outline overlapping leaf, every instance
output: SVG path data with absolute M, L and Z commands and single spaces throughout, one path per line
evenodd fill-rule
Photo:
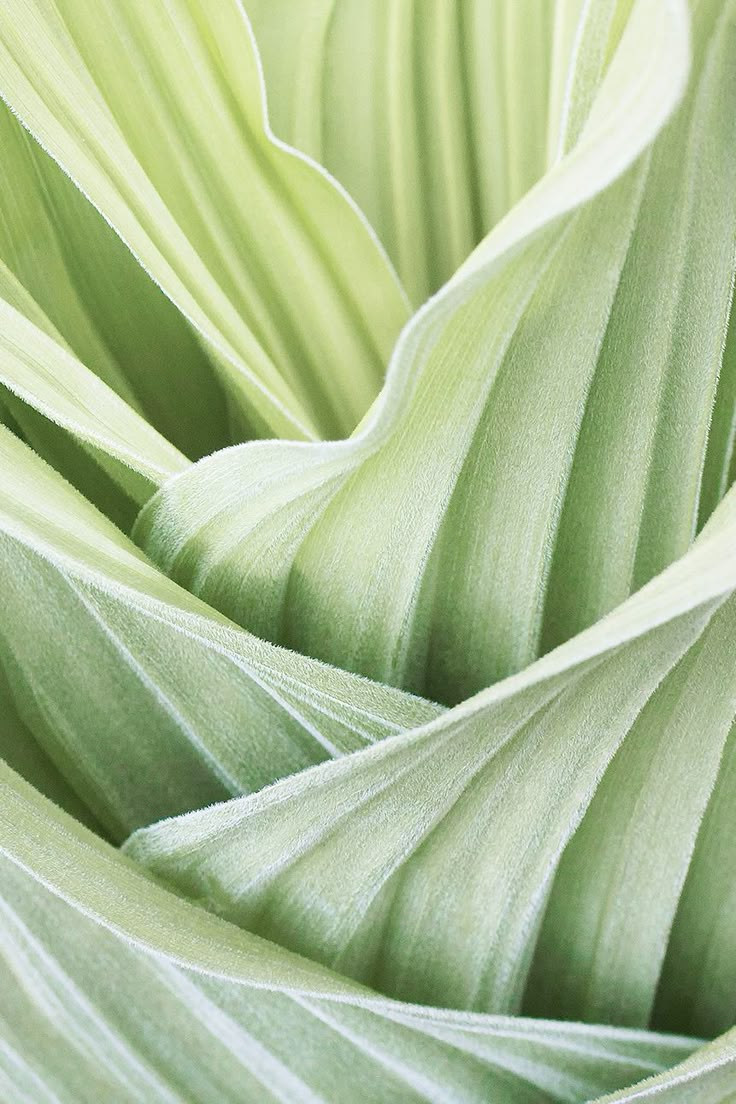
M 12 669 L 11 691 L 23 721 L 80 795 L 115 835 L 165 815 L 253 789 L 331 755 L 343 754 L 438 715 L 438 706 L 276 648 L 243 632 L 161 575 L 122 534 L 5 430 L 0 438 L 0 465 L 4 473 L 0 498 L 4 592 L 0 645 L 4 664 Z
M 263 59 L 273 124 L 277 133 L 330 169 L 361 205 L 387 249 L 417 306 L 448 279 L 489 229 L 544 173 L 550 88 L 558 74 L 550 73 L 555 62 L 561 73 L 568 73 L 570 44 L 561 26 L 556 39 L 552 25 L 565 16 L 546 0 L 465 0 L 451 4 L 429 0 L 380 0 L 376 2 L 320 0 L 251 0 L 248 6 Z
M 390 262 L 355 202 L 318 166 L 269 132 L 257 53 L 241 3 L 8 0 L 0 16 L 0 92 L 41 146 L 3 108 L 1 190 L 14 185 L 0 237 L 0 554 L 4 573 L 0 650 L 0 911 L 0 1093 L 15 1101 L 346 1100 L 461 1102 L 630 1101 L 725 1104 L 736 1075 L 732 878 L 736 611 L 736 503 L 732 483 L 736 384 L 733 327 L 736 4 L 693 0 L 691 43 L 685 0 L 501 0 L 251 3 L 277 133 L 327 165 L 369 216 L 416 303 L 451 278 L 402 331 L 383 392 L 350 439 L 328 444 L 281 441 L 228 448 L 191 467 L 187 459 L 250 434 L 310 439 L 350 434 L 374 397 L 408 307 Z M 157 566 L 119 530 L 159 487 L 133 533 Z M 107 519 L 27 448 L 28 443 L 101 508 Z M 393 685 L 461 703 L 448 711 Z M 719 1040 L 654 1035 L 650 1026 Z
M 62 340 L 63 345 L 190 458 L 196 458 L 230 442 L 224 397 L 206 357 L 183 316 L 168 301 L 107 223 L 48 155 L 41 149 L 4 105 L 0 104 L 0 257 L 25 292 L 23 303 L 4 274 L 0 294 L 30 319 Z M 80 396 L 96 392 L 72 379 L 68 384 Z M 8 340 L 15 331 L 8 319 L 3 318 L 3 334 Z M 24 346 L 27 339 L 21 330 L 15 341 Z M 37 437 L 34 444 L 43 451 L 44 437 Z
M 0 51 L 0 94 L 125 241 L 147 271 L 197 329 L 213 353 L 241 421 L 260 431 L 300 437 L 349 433 L 377 391 L 393 341 L 407 314 L 403 293 L 377 241 L 357 209 L 321 168 L 272 139 L 265 120 L 258 63 L 246 15 L 234 0 L 212 6 L 196 0 L 175 4 L 62 2 L 54 6 L 16 1 L 4 5 Z
M 694 711 L 702 728 L 697 763 L 704 775 L 674 835 L 662 837 L 658 849 L 643 836 L 641 866 L 626 874 L 632 924 L 641 923 L 642 909 L 650 904 L 652 870 L 662 863 L 672 883 L 636 940 L 614 914 L 618 898 L 604 895 L 617 868 L 602 873 L 601 901 L 596 880 L 580 889 L 614 929 L 600 937 L 600 925 L 585 928 L 600 940 L 601 986 L 627 1015 L 626 1002 L 643 1001 L 644 1019 L 653 999 L 670 924 L 696 831 L 734 713 L 733 679 L 720 683 L 733 637 L 734 602 L 726 600 L 736 585 L 736 495 L 730 494 L 690 553 L 605 619 L 520 674 L 474 697 L 427 725 L 349 757 L 284 780 L 258 794 L 141 830 L 127 846 L 136 859 L 232 920 L 403 999 L 497 1012 L 518 1011 L 555 869 L 616 751 L 647 757 L 656 741 L 676 774 L 682 725 Z M 570 989 L 578 979 L 571 950 L 566 963 L 549 962 L 551 987 Z M 581 1017 L 601 1008 L 584 992 L 565 1009 Z M 683 709 L 684 722 L 661 725 L 674 700 Z M 722 651 L 717 672 L 704 679 L 699 665 Z M 617 845 L 616 822 L 603 824 L 603 845 Z M 572 926 L 581 960 L 588 950 L 573 911 Z M 634 940 L 623 966 L 617 953 L 619 938 Z M 676 803 L 681 792 L 658 782 L 669 802 Z M 659 813 L 656 788 L 643 822 Z M 597 961 L 593 957 L 586 980 L 595 987 Z
M 342 666 L 450 703 L 517 669 L 599 617 L 687 549 L 697 526 L 700 481 L 731 296 L 736 218 L 728 168 L 736 150 L 730 101 L 733 67 L 733 6 L 704 3 L 696 11 L 693 79 L 685 102 L 650 152 L 646 150 L 678 100 L 688 61 L 680 6 L 637 3 L 576 144 L 488 237 L 439 296 L 417 314 L 399 342 L 383 396 L 361 432 L 343 446 L 246 446 L 221 452 L 171 482 L 144 511 L 136 533 L 148 552 L 177 580 L 261 635 Z M 683 165 L 682 179 L 671 182 L 672 160 Z M 661 265 L 670 265 L 667 288 L 661 288 Z
M 697 1025 L 708 1036 L 717 1034 L 732 1026 L 736 1017 L 736 988 L 733 922 L 734 908 L 734 882 L 723 872 L 733 869 L 736 842 L 733 829 L 736 758 L 736 730 L 732 729 L 725 751 L 719 775 L 698 837 L 676 916 L 655 1008 L 655 1020 L 669 1030 L 677 1030 L 682 1024 Z
M 621 1030 L 461 1014 L 393 1002 L 227 924 L 162 889 L 118 854 L 53 807 L 3 767 L 0 827 L 3 884 L 9 889 L 4 904 L 0 959 L 6 998 L 0 1068 L 19 1091 L 34 1100 L 168 1102 L 192 1098 L 245 1102 L 306 1100 L 342 1103 L 348 1078 L 352 1100 L 484 1103 L 491 1097 L 518 1104 L 581 1100 L 631 1082 L 687 1057 L 697 1041 Z
M 171 476 L 186 469 L 189 462 L 130 405 L 72 354 L 65 342 L 22 285 L 0 261 L 0 382 L 11 392 L 3 398 L 18 431 L 93 500 L 118 521 L 134 513 Z

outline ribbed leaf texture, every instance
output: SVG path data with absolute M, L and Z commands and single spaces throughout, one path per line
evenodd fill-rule
M 9 1104 L 728 1104 L 736 1102 L 736 248 L 736 0 L 1 0 L 0 34 L 0 1103 Z

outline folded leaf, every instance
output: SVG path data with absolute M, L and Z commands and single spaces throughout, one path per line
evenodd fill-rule
M 80 476 L 89 493 L 90 479 L 100 467 L 119 490 L 140 507 L 166 479 L 190 466 L 185 457 L 107 384 L 90 372 L 71 352 L 61 335 L 8 269 L 0 263 L 0 383 L 13 394 L 4 400 L 39 452 L 51 451 L 50 460 L 63 468 L 86 454 L 88 471 Z M 65 433 L 50 433 L 43 425 L 44 418 L 69 433 L 83 448 L 73 452 Z M 44 417 L 35 420 L 24 408 L 25 403 Z
M 492 1098 L 519 1104 L 583 1101 L 679 1062 L 697 1045 L 695 1040 L 614 1029 L 447 1012 L 390 1001 L 232 927 L 160 888 L 123 857 L 52 807 L 3 765 L 0 816 L 0 880 L 3 891 L 0 961 L 4 998 L 0 1071 L 33 1099 L 95 1104 L 99 1099 L 154 1102 L 196 1098 L 243 1102 L 268 1100 L 344 1102 L 346 1078 L 355 1101 L 456 1101 L 460 1104 L 483 1104 Z
M 733 870 L 736 847 L 733 825 L 736 778 L 736 727 L 730 733 L 718 778 L 700 831 L 675 919 L 656 1002 L 654 1020 L 669 1030 L 677 1030 L 679 1024 L 698 1024 L 708 1036 L 733 1026 L 736 1012 L 736 952 L 733 928 L 736 887 L 728 872 Z
M 358 201 L 381 238 L 417 306 L 448 279 L 484 235 L 544 172 L 555 8 L 548 0 L 463 0 L 449 5 L 441 0 L 382 0 L 378 2 L 319 0 L 248 0 L 247 6 L 263 58 L 272 120 L 276 133 L 326 166 Z M 570 60 L 562 51 L 557 63 L 566 67 Z
M 680 1104 L 684 1101 L 694 1104 L 729 1104 L 736 1072 L 736 1030 L 731 1030 L 714 1042 L 698 1051 L 691 1057 L 675 1068 L 629 1089 L 625 1089 L 595 1101 L 594 1104 L 628 1104 L 632 1102 L 654 1100 L 659 1104 Z
M 700 507 L 700 522 L 705 521 L 726 491 L 736 480 L 736 455 L 734 448 L 736 441 L 736 296 L 732 300 L 731 315 L 723 355 L 704 468 Z
M 690 553 L 603 620 L 524 671 L 452 709 L 433 722 L 361 752 L 283 780 L 259 793 L 139 830 L 126 845 L 129 854 L 183 892 L 202 900 L 226 918 L 402 999 L 499 1013 L 518 1010 L 555 870 L 614 755 L 623 744 L 662 740 L 661 719 L 675 685 L 697 713 L 713 774 L 724 735 L 723 714 L 730 698 L 700 677 L 699 660 L 713 648 L 721 671 L 730 658 L 736 569 L 736 494 L 729 494 Z M 686 863 L 689 826 L 686 820 L 664 855 L 677 879 Z M 668 932 L 665 897 L 651 932 L 639 938 L 662 959 Z M 633 954 L 628 988 L 649 986 L 651 1003 L 658 972 Z M 651 890 L 645 867 L 629 887 L 647 904 Z M 701 766 L 701 750 L 688 742 L 691 770 Z M 676 747 L 682 736 L 675 724 L 666 732 Z M 631 913 L 644 925 L 638 900 L 630 901 Z
M 3 216 L 0 220 L 0 258 L 73 353 L 190 458 L 198 458 L 230 442 L 224 396 L 205 355 L 184 317 L 175 309 L 94 207 L 0 102 L 0 192 Z
M 6 430 L 0 437 L 0 487 L 0 555 L 3 565 L 3 619 L 0 628 L 0 662 L 13 665 L 12 694 L 20 718 L 75 791 L 113 836 L 121 837 L 151 820 L 255 789 L 327 757 L 344 754 L 439 715 L 440 707 L 271 646 L 240 630 L 160 574 L 130 541 Z
M 671 145 L 688 142 L 694 104 L 718 132 L 734 127 L 720 83 L 728 81 L 731 5 L 701 4 L 697 21 L 695 80 L 685 105 L 650 154 L 646 153 L 680 99 L 687 71 L 687 18 L 682 6 L 639 1 L 634 8 L 576 143 L 485 240 L 440 294 L 415 316 L 398 344 L 384 392 L 361 430 L 346 444 L 319 447 L 243 446 L 203 461 L 165 487 L 143 511 L 135 536 L 164 570 L 240 623 L 266 637 L 352 670 L 452 703 L 527 664 L 547 648 L 591 623 L 689 546 L 697 518 L 698 486 L 730 295 L 733 260 L 722 226 L 735 224 L 728 169 L 736 145 L 708 143 L 707 155 L 724 159 L 707 183 L 717 194 L 696 203 L 698 218 L 681 243 L 677 222 L 642 215 L 659 200 L 666 168 L 671 193 Z M 669 241 L 680 265 L 688 256 L 688 279 L 708 279 L 708 296 L 665 296 L 658 270 L 627 278 L 627 256 L 655 230 Z M 615 373 L 618 381 L 638 382 L 628 403 L 585 406 L 600 377 Z M 605 358 L 606 334 L 623 320 L 624 302 L 635 296 L 638 313 L 625 308 L 630 330 L 615 359 Z M 647 338 L 652 361 L 643 380 L 638 348 Z M 701 335 L 697 359 L 682 332 Z M 580 447 L 592 462 L 584 469 L 575 458 Z M 580 533 L 579 512 L 584 506 L 589 524 Z M 663 424 L 659 397 L 672 408 Z M 698 253 L 701 236 L 716 252 Z M 678 430 L 686 410 L 688 434 Z
M 349 433 L 377 391 L 394 339 L 407 314 L 403 293 L 370 228 L 346 195 L 321 168 L 272 139 L 266 123 L 258 59 L 247 19 L 236 0 L 210 5 L 200 0 L 180 0 L 174 5 L 105 2 L 87 6 L 65 0 L 53 11 L 41 1 L 10 0 L 0 18 L 0 95 L 103 215 L 149 273 L 204 338 L 215 359 L 229 395 L 242 417 L 262 432 L 301 437 Z
M 0 1098 L 22 1104 L 175 1101 L 497 1104 L 727 1104 L 736 1078 L 733 796 L 736 779 L 736 553 L 734 292 L 736 227 L 736 0 L 269 0 L 6 0 L 0 22 L 0 504 Z
M 15 706 L 11 685 L 17 673 L 10 664 L 6 672 L 0 667 L 0 756 L 11 767 L 73 816 L 96 831 L 102 831 L 90 812 L 69 785 L 53 762 L 45 753 L 21 719 Z
M 736 685 L 733 678 L 733 642 L 736 637 L 736 602 L 730 600 L 715 614 L 706 630 L 648 701 L 602 779 L 585 817 L 566 848 L 552 887 L 539 940 L 525 1008 L 537 1015 L 554 1008 L 554 1016 L 643 1027 L 649 1024 L 668 939 L 706 806 L 719 772 L 724 745 L 736 713 Z M 726 931 L 709 935 L 709 951 L 720 958 L 728 953 Z M 701 893 L 698 902 L 698 916 L 713 915 Z M 715 1024 L 716 1031 L 731 1025 L 731 1019 Z M 731 991 L 731 1009 L 736 1008 L 736 985 Z M 719 862 L 710 869 L 722 871 L 728 867 Z M 691 995 L 699 988 L 693 981 Z

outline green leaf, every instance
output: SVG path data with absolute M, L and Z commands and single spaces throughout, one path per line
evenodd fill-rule
M 273 125 L 278 134 L 326 166 L 358 201 L 382 240 L 417 306 L 451 276 L 477 243 L 544 172 L 555 9 L 547 0 L 464 0 L 450 5 L 439 0 L 381 0 L 377 2 L 320 0 L 249 0 L 247 6 L 263 58 Z M 562 51 L 557 63 L 566 69 L 570 60 Z
M 100 466 L 120 490 L 139 506 L 147 501 L 156 488 L 189 466 L 187 459 L 107 384 L 97 377 L 74 356 L 49 320 L 9 270 L 0 263 L 0 381 L 21 403 L 8 396 L 5 401 L 28 437 L 35 440 L 34 430 L 40 430 L 40 452 L 52 447 L 52 461 L 57 458 L 61 468 L 74 457 L 64 434 L 53 436 L 43 428 L 43 419 L 32 421 L 22 405 L 26 404 L 67 432 L 86 449 L 87 463 L 92 470 Z
M 162 889 L 122 856 L 54 808 L 1 764 L 2 798 L 0 805 L 0 882 L 3 892 L 0 958 L 4 998 L 0 1069 L 19 1092 L 26 1089 L 31 1099 L 94 1104 L 100 1101 L 211 1099 L 246 1102 L 306 1100 L 343 1104 L 347 1079 L 354 1101 L 455 1101 L 459 1104 L 579 1102 L 656 1072 L 687 1057 L 697 1041 L 615 1029 L 449 1012 L 393 1002 L 225 923 Z
M 727 872 L 733 869 L 736 849 L 733 827 L 734 788 L 736 784 L 736 727 L 731 730 L 714 790 L 700 830 L 675 919 L 655 1008 L 655 1021 L 671 1031 L 685 1024 L 699 1025 L 706 1035 L 716 1034 L 733 1025 L 736 1003 L 736 952 L 733 928 L 735 886 Z
M 349 669 L 451 703 L 524 666 L 549 647 L 591 623 L 689 546 L 697 519 L 699 479 L 729 304 L 733 257 L 722 227 L 733 224 L 734 191 L 728 186 L 733 118 L 720 86 L 728 87 L 731 6 L 703 5 L 698 13 L 695 80 L 678 117 L 648 152 L 680 99 L 688 69 L 687 16 L 681 5 L 637 2 L 577 142 L 482 243 L 453 279 L 410 323 L 396 349 L 385 389 L 362 429 L 348 443 L 328 446 L 253 445 L 218 453 L 171 482 L 144 508 L 134 536 L 176 580 L 260 635 Z M 669 192 L 680 201 L 680 188 L 670 187 L 672 147 L 689 141 L 691 114 L 699 105 L 718 134 L 706 152 L 723 160 L 707 182 L 718 194 L 700 201 L 683 243 L 665 202 L 658 221 L 643 211 L 660 200 L 666 166 Z M 659 295 L 660 271 L 626 272 L 633 244 L 655 232 L 667 240 L 691 280 L 708 278 L 707 296 Z M 613 374 L 630 396 L 624 404 L 595 398 Z M 694 364 L 684 330 L 701 338 L 702 353 Z M 627 344 L 606 345 L 626 316 Z M 644 380 L 638 347 L 646 340 L 652 353 Z
M 26 292 L 28 318 L 43 326 L 35 315 L 41 313 L 53 331 L 74 354 L 190 458 L 198 458 L 229 442 L 224 396 L 203 351 L 183 316 L 173 307 L 99 213 L 0 102 L 0 192 L 3 198 L 3 218 L 0 222 L 0 257 Z M 4 279 L 2 295 L 22 311 Z
M 77 819 L 96 831 L 100 831 L 100 827 L 84 804 L 78 797 L 50 758 L 45 753 L 21 718 L 15 706 L 11 685 L 17 673 L 10 664 L 6 672 L 0 667 L 0 755 L 8 765 Z
M 736 0 L 347 0 L 251 1 L 266 77 L 241 0 L 7 0 L 0 16 L 0 191 L 6 194 L 0 226 L 0 940 L 0 1097 L 20 1104 L 177 1101 L 487 1104 L 726 1103 L 734 1084 L 733 793 L 736 782 L 736 555 L 734 289 L 736 115 Z M 415 303 L 433 293 L 411 320 L 395 264 Z M 264 85 L 269 84 L 278 138 L 269 130 Z M 278 433 L 287 440 L 221 445 Z
M 12 693 L 18 715 L 65 778 L 113 836 L 122 837 L 141 824 L 251 790 L 333 755 L 345 754 L 439 715 L 440 707 L 269 645 L 242 631 L 160 574 L 128 539 L 9 432 L 0 434 L 0 469 L 5 472 L 0 493 L 0 546 L 4 583 L 0 660 L 13 666 Z
M 699 1050 L 679 1066 L 630 1089 L 625 1089 L 594 1102 L 594 1104 L 625 1104 L 656 1099 L 657 1104 L 682 1104 L 683 1100 L 690 1104 L 729 1104 L 736 1071 L 736 1030 L 731 1030 L 711 1044 Z
M 721 671 L 732 651 L 734 600 L 726 601 L 736 585 L 736 493 L 729 494 L 691 551 L 610 615 L 519 674 L 475 696 L 426 725 L 365 750 L 283 780 L 259 793 L 139 830 L 126 845 L 129 854 L 182 891 L 203 900 L 228 919 L 404 1000 L 497 1012 L 515 1012 L 521 1006 L 530 963 L 555 870 L 616 752 L 628 741 L 635 755 L 640 744 L 662 739 L 662 711 L 669 708 L 673 682 L 703 727 L 699 743 L 709 749 L 711 778 L 725 734 L 722 716 L 734 699 L 730 688 L 714 694 L 711 680 L 700 677 L 702 656 L 714 651 Z M 610 955 L 611 977 L 635 991 L 648 985 L 651 1004 L 658 973 L 632 953 L 630 978 L 612 973 L 619 960 Z M 676 836 L 662 842 L 663 860 L 677 878 L 687 854 L 687 820 Z M 651 901 L 646 863 L 630 881 L 632 916 L 643 917 L 639 904 Z M 668 931 L 657 916 L 649 937 L 661 962 Z M 678 755 L 682 734 L 674 724 L 664 736 Z M 688 744 L 690 769 L 700 768 L 701 752 Z
M 533 1015 L 553 1011 L 563 1018 L 641 1026 L 649 1025 L 663 959 L 703 815 L 720 769 L 723 748 L 736 713 L 732 653 L 736 630 L 736 602 L 730 600 L 715 615 L 704 632 L 649 699 L 608 768 L 581 823 L 564 852 L 547 904 L 525 1006 Z M 709 949 L 716 957 L 728 957 L 728 936 L 725 932 L 710 933 Z M 698 916 L 713 915 L 706 903 L 720 895 L 698 896 Z M 702 1034 L 713 1034 L 731 1025 L 722 1019 L 711 1033 L 701 1024 Z
M 700 507 L 700 522 L 705 521 L 721 498 L 736 479 L 736 455 L 734 448 L 736 441 L 736 295 L 732 301 L 731 315 L 723 354 L 722 365 L 709 436 L 704 468 Z
M 65 0 L 53 11 L 41 1 L 9 0 L 0 17 L 0 94 L 22 121 L 109 222 L 151 276 L 206 340 L 236 411 L 262 432 L 311 437 L 349 433 L 376 393 L 396 334 L 407 316 L 402 290 L 371 230 L 350 199 L 320 167 L 274 140 L 265 119 L 259 64 L 248 21 L 236 2 L 209 5 L 197 0 L 168 5 L 106 1 L 89 6 Z

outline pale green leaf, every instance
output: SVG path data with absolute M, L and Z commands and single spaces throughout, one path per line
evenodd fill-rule
M 432 704 L 266 644 L 233 625 L 159 573 L 128 539 L 5 429 L 0 436 L 0 541 L 4 583 L 0 659 L 13 667 L 12 692 L 19 715 L 63 775 L 111 833 L 120 836 L 159 817 L 264 786 L 275 779 L 333 755 L 342 755 L 435 717 L 442 710 Z
M 732 634 L 723 641 L 723 618 L 733 619 L 733 600 L 725 602 L 736 585 L 736 493 L 729 494 L 690 553 L 604 619 L 519 674 L 473 697 L 429 724 L 345 758 L 283 780 L 257 794 L 142 829 L 125 846 L 138 861 L 231 920 L 394 995 L 408 1000 L 498 1012 L 519 1010 L 552 879 L 562 853 L 593 798 L 600 779 L 623 743 L 661 739 L 659 706 L 667 706 L 669 676 L 686 655 L 684 667 L 670 676 L 694 701 L 704 732 L 700 740 L 716 749 L 725 737 L 722 716 L 731 698 L 697 675 L 700 649 L 727 649 L 718 664 L 727 664 Z M 631 889 L 648 902 L 649 885 L 632 879 Z M 643 985 L 633 955 L 629 985 Z M 667 924 L 660 926 L 657 951 L 661 963 Z M 651 1000 L 657 977 L 645 961 Z M 667 733 L 676 747 L 681 736 L 675 725 Z M 675 878 L 682 862 L 673 840 Z
M 27 1087 L 32 1099 L 95 1104 L 100 1100 L 157 1102 L 199 1099 L 259 1104 L 265 1100 L 343 1103 L 348 1080 L 351 1100 L 457 1104 L 578 1102 L 647 1076 L 687 1057 L 697 1041 L 623 1030 L 451 1012 L 393 1002 L 227 924 L 160 888 L 119 854 L 44 801 L 2 765 L 2 801 L 0 805 L 0 879 L 4 899 L 0 955 L 5 1013 L 0 1068 L 18 1089 Z
M 705 521 L 728 488 L 736 479 L 736 453 L 734 447 L 736 443 L 736 295 L 732 301 L 731 316 L 726 340 L 704 467 L 700 507 L 700 522 Z
M 99 826 L 89 811 L 73 790 L 50 758 L 45 753 L 19 715 L 15 705 L 11 685 L 17 677 L 16 671 L 10 663 L 6 672 L 0 667 L 0 757 L 12 768 L 29 781 L 39 790 L 83 823 L 98 831 Z
M 723 748 L 736 713 L 736 684 L 733 678 L 733 642 L 736 637 L 736 602 L 728 601 L 711 620 L 709 626 L 648 701 L 602 779 L 586 815 L 566 848 L 547 903 L 525 1008 L 537 1015 L 550 1011 L 564 1018 L 642 1026 L 649 1024 L 668 940 L 703 815 L 721 766 Z M 709 949 L 720 958 L 729 956 L 726 931 L 711 934 Z M 699 895 L 698 914 L 713 916 L 706 902 L 718 897 Z M 731 1026 L 721 1020 L 716 1028 Z M 681 958 L 675 951 L 673 965 Z
M 147 501 L 156 488 L 189 466 L 187 459 L 106 383 L 97 377 L 72 354 L 61 336 L 13 275 L 0 261 L 0 382 L 18 398 L 71 435 L 89 451 L 88 464 L 100 467 L 138 507 Z M 33 439 L 35 423 L 30 420 L 19 403 L 7 396 L 5 400 L 29 438 Z M 41 433 L 41 447 L 55 443 L 59 456 L 59 466 L 63 467 L 68 447 L 64 433 L 54 437 Z
M 248 15 L 241 0 L 6 0 L 0 18 L 0 380 L 0 1098 L 14 1104 L 330 1102 L 726 1104 L 734 1096 L 736 988 L 733 928 L 736 582 L 734 259 L 736 252 L 736 0 L 252 0 Z M 238 444 L 189 463 L 227 442 L 279 434 L 287 440 Z M 416 304 L 436 292 L 409 321 L 404 284 Z
M 648 152 L 680 98 L 688 68 L 687 18 L 681 4 L 639 1 L 633 11 L 577 142 L 492 232 L 438 296 L 416 315 L 397 346 L 385 389 L 361 431 L 346 443 L 328 446 L 258 445 L 225 450 L 172 481 L 144 510 L 135 536 L 165 571 L 252 631 L 306 653 L 450 703 L 522 667 L 550 646 L 595 620 L 689 546 L 697 519 L 699 479 L 729 303 L 733 256 L 723 236 L 724 210 L 732 219 L 734 199 L 726 168 L 736 146 L 709 143 L 707 155 L 720 157 L 720 174 L 707 174 L 718 195 L 696 204 L 700 219 L 682 244 L 666 207 L 652 226 L 642 212 L 661 192 L 659 159 L 670 165 L 672 144 L 687 142 L 694 103 L 730 135 L 734 113 L 723 118 L 721 95 L 703 100 L 703 87 L 730 80 L 728 37 L 732 6 L 700 5 L 695 80 L 678 117 Z M 627 260 L 635 243 L 654 231 L 672 242 L 680 265 L 689 257 L 688 280 L 709 278 L 707 298 L 659 295 L 659 270 L 627 278 Z M 627 403 L 585 404 L 613 373 L 629 396 Z M 625 311 L 632 332 L 615 359 L 603 353 L 631 297 L 640 307 Z M 703 338 L 696 363 L 682 330 Z M 682 385 L 664 421 L 659 400 L 669 400 L 676 379 Z M 638 353 L 645 338 L 651 350 L 644 382 Z M 689 255 L 703 237 L 702 267 Z M 584 533 L 577 514 L 587 510 Z M 686 414 L 689 433 L 678 430 Z
M 197 458 L 230 441 L 223 394 L 205 355 L 185 319 L 164 296 L 107 223 L 70 180 L 0 102 L 0 188 L 3 216 L 0 220 L 0 258 L 27 292 L 29 318 L 37 322 L 33 302 L 75 355 L 190 458 Z M 15 301 L 3 285 L 2 297 Z
M 732 1104 L 734 1080 L 736 1076 L 736 1030 L 732 1030 L 714 1042 L 698 1051 L 680 1065 L 641 1084 L 615 1093 L 598 1100 L 592 1104 L 636 1104 L 641 1101 L 655 1101 L 660 1104 Z
M 698 1024 L 706 1035 L 715 1034 L 733 1025 L 736 1014 L 736 946 L 733 923 L 736 906 L 736 883 L 729 873 L 736 868 L 736 833 L 734 829 L 734 795 L 736 783 L 736 728 L 733 728 L 727 743 L 720 772 L 700 831 L 675 919 L 655 1009 L 655 1020 L 669 1030 L 676 1030 L 683 1024 Z
M 235 0 L 210 5 L 198 0 L 169 4 L 61 1 L 53 9 L 42 1 L 8 0 L 0 18 L 0 95 L 115 229 L 148 272 L 201 334 L 215 358 L 228 392 L 244 418 L 262 431 L 300 437 L 349 432 L 377 392 L 394 339 L 407 314 L 403 293 L 371 229 L 346 195 L 320 167 L 273 140 L 265 120 L 259 63 L 246 15 Z
M 251 0 L 246 4 L 262 54 L 274 130 L 327 167 L 358 201 L 383 241 L 416 305 L 445 282 L 497 220 L 544 174 L 554 6 L 547 0 L 462 0 L 452 3 L 436 0 Z M 558 63 L 567 70 L 569 59 L 562 51 Z

